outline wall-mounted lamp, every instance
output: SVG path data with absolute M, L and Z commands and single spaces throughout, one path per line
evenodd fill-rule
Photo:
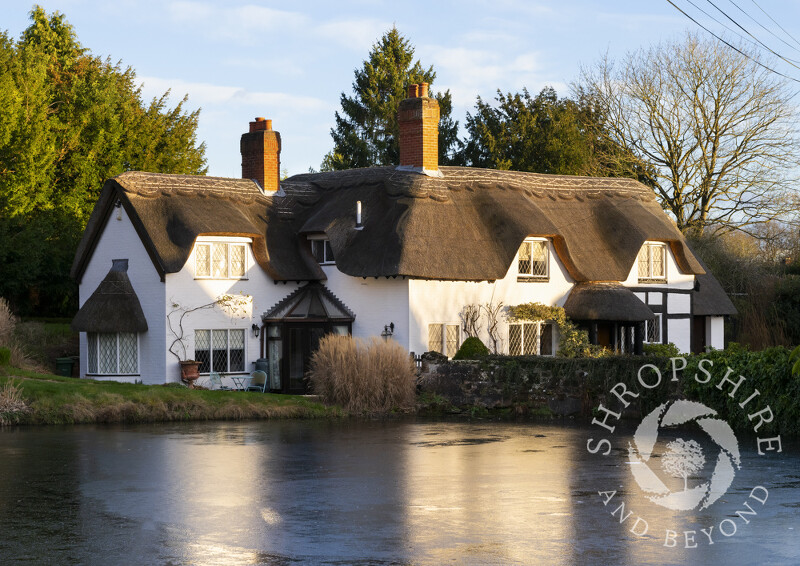
M 395 326 L 393 322 L 390 322 L 390 324 L 384 326 L 384 329 L 380 336 L 387 340 L 393 336 Z
M 121 200 L 118 199 L 115 203 L 114 206 L 116 210 L 116 220 L 121 221 L 122 219 L 122 213 L 121 209 L 122 205 Z
M 258 325 L 254 324 L 253 324 L 251 328 L 252 328 L 253 334 L 255 338 L 258 338 L 260 333 L 260 328 Z

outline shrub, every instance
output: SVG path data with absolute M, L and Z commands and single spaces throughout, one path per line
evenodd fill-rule
M 313 391 L 326 403 L 338 404 L 350 412 L 361 413 L 373 413 L 386 412 L 396 408 L 407 408 L 413 406 L 415 399 L 416 377 L 414 364 L 406 350 L 393 340 L 386 341 L 376 338 L 366 341 L 348 336 L 329 335 L 322 338 L 318 350 L 312 355 L 310 377 Z
M 644 355 L 649 356 L 667 358 L 678 357 L 682 354 L 679 349 L 672 343 L 671 342 L 664 344 L 657 344 L 655 343 L 643 345 L 643 351 Z
M 6 299 L 0 297 L 0 346 L 9 346 L 16 324 L 16 318 L 11 311 L 10 307 Z
M 9 365 L 11 361 L 11 350 L 6 347 L 0 347 L 0 366 Z
M 454 360 L 471 359 L 482 357 L 490 354 L 488 349 L 479 338 L 473 336 L 466 339 L 453 357 Z

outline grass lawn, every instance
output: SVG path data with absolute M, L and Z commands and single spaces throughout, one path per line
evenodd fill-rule
M 223 420 L 336 417 L 345 416 L 339 407 L 330 407 L 301 396 L 280 395 L 245 392 L 192 390 L 179 385 L 139 385 L 71 378 L 30 372 L 7 366 L 0 366 L 0 424 L 37 424 L 124 423 L 193 420 Z

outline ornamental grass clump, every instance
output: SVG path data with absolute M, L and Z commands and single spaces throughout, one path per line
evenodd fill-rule
M 21 396 L 21 389 L 12 380 L 8 380 L 0 390 L 0 426 L 19 423 L 21 418 L 29 412 L 29 408 Z
M 326 403 L 340 405 L 350 413 L 382 413 L 397 409 L 406 409 L 413 406 L 415 399 L 416 376 L 413 362 L 405 349 L 393 340 L 384 341 L 378 338 L 364 340 L 347 336 L 327 335 L 321 340 L 318 349 L 312 357 L 310 377 L 313 391 Z

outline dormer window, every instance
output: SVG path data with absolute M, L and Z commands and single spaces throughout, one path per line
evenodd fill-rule
M 522 244 L 518 253 L 518 281 L 549 281 L 548 256 L 548 244 L 547 240 L 541 239 L 526 239 Z
M 244 279 L 246 275 L 247 265 L 246 243 L 215 241 L 210 242 L 198 242 L 195 247 L 195 276 L 199 278 L 220 279 Z
M 329 240 L 321 237 L 319 238 L 310 237 L 311 248 L 312 254 L 317 262 L 321 265 L 331 265 L 335 264 L 335 260 L 331 245 Z
M 666 244 L 662 243 L 652 243 L 648 242 L 643 245 L 638 255 L 637 261 L 639 282 L 662 282 L 666 281 Z

